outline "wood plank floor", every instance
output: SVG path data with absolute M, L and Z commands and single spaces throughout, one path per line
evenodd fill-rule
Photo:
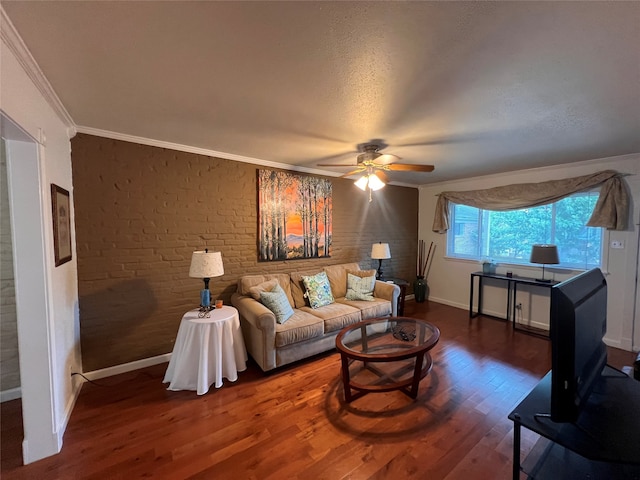
M 508 323 L 480 316 L 470 321 L 466 311 L 431 302 L 420 304 L 407 302 L 406 315 L 424 318 L 441 328 L 441 342 L 433 349 L 434 369 L 421 383 L 418 398 L 414 401 L 399 392 L 366 395 L 349 405 L 343 404 L 339 355 L 333 351 L 266 375 L 252 362 L 236 381 L 200 397 L 193 392 L 169 392 L 161 382 L 167 363 L 97 381 L 100 385 L 84 384 L 66 431 L 62 453 L 27 466 L 21 466 L 21 413 L 19 400 L 2 403 L 1 479 L 130 479 L 137 478 L 172 479 L 433 479 L 510 479 L 512 450 L 512 424 L 506 416 L 550 368 L 550 343 L 545 339 L 514 331 Z M 615 366 L 631 365 L 635 354 L 611 348 L 609 363 Z M 530 451 L 538 436 L 523 430 L 522 453 Z

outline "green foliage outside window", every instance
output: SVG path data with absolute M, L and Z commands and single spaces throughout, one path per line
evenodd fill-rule
M 448 232 L 447 255 L 455 257 L 479 259 L 485 257 L 504 263 L 528 263 L 532 244 L 557 244 L 559 252 L 561 266 L 586 269 L 601 265 L 602 237 L 603 229 L 585 226 L 598 199 L 598 192 L 586 192 L 571 196 L 552 204 L 542 206 L 509 211 L 490 211 L 462 205 L 451 205 L 451 228 Z

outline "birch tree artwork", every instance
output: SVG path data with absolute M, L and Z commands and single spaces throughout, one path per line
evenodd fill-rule
M 293 174 L 279 171 L 259 169 L 258 173 L 259 243 L 259 261 L 277 261 L 281 260 L 329 257 L 332 231 L 332 183 L 328 180 L 312 176 Z

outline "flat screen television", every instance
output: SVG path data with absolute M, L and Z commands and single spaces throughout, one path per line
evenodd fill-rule
M 551 398 L 550 413 L 551 420 L 555 422 L 575 422 L 583 405 L 589 396 L 607 361 L 607 351 L 603 339 L 606 332 L 607 286 L 605 278 L 600 269 L 596 268 L 580 274 L 556 285 L 551 288 L 550 338 L 552 345 Z

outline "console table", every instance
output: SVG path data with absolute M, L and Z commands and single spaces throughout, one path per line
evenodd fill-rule
M 549 289 L 560 282 L 555 281 L 542 282 L 533 278 L 516 276 L 510 277 L 505 275 L 478 271 L 470 274 L 470 286 L 469 317 L 473 318 L 479 315 L 484 315 L 509 321 L 512 321 L 514 329 L 531 333 L 529 330 L 518 328 L 516 320 L 517 293 L 518 285 L 526 285 L 545 288 Z M 505 313 L 505 317 L 497 317 L 493 315 L 487 315 L 482 313 L 483 295 L 483 279 L 491 279 L 506 282 L 507 294 L 507 300 Z M 474 286 L 478 278 L 478 292 L 477 311 L 473 312 L 474 296 Z
M 605 366 L 602 373 L 578 418 L 577 423 L 556 423 L 546 416 L 550 411 L 551 383 L 550 371 L 508 416 L 514 423 L 513 464 L 513 480 L 519 479 L 521 470 L 536 479 L 584 478 L 603 479 L 640 479 L 640 416 L 638 410 L 640 403 L 640 382 L 609 366 Z M 545 450 L 536 458 L 528 458 L 520 465 L 520 449 L 521 427 L 525 427 L 550 441 Z

